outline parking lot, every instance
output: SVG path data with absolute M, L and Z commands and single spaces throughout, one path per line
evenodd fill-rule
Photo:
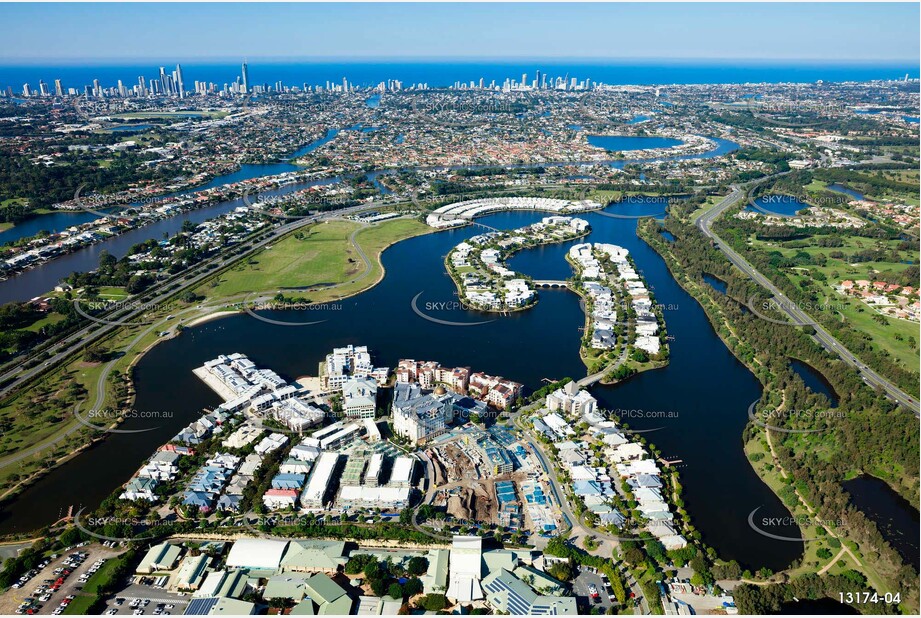
M 609 599 L 610 592 L 600 574 L 597 574 L 581 566 L 579 574 L 573 581 L 573 592 L 580 602 L 584 601 L 587 607 L 592 608 L 599 608 L 604 612 L 615 603 Z M 597 593 L 597 598 L 593 598 L 591 593 L 592 587 Z
M 107 608 L 103 615 L 144 615 L 148 616 L 171 615 L 182 615 L 190 600 L 188 595 L 168 592 L 162 589 L 137 583 L 133 583 L 107 601 Z
M 124 549 L 104 547 L 98 544 L 74 547 L 44 561 L 25 582 L 17 582 L 19 587 L 8 590 L 0 599 L 0 614 L 38 615 L 61 614 L 66 606 L 78 596 L 83 585 L 96 569 L 103 565 L 98 561 L 104 561 L 121 553 Z

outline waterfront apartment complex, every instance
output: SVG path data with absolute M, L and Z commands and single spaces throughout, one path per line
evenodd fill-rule
M 344 347 L 335 348 L 320 365 L 320 376 L 322 387 L 327 391 L 340 391 L 347 380 L 351 378 L 372 378 L 382 385 L 386 383 L 389 373 L 387 368 L 373 366 L 367 346 L 355 346 L 350 344 Z

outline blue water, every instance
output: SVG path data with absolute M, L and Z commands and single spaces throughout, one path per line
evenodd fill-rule
M 703 273 L 703 280 L 711 287 L 722 294 L 726 295 L 728 288 L 728 284 L 724 281 L 708 273 Z
M 83 211 L 75 212 L 62 211 L 32 217 L 19 222 L 15 226 L 0 233 L 0 244 L 35 235 L 41 231 L 60 232 L 72 226 L 92 221 L 98 218 L 95 214 Z M 207 183 L 181 191 L 168 194 L 164 197 L 177 196 L 256 178 L 298 170 L 303 168 L 290 163 L 285 162 L 270 164 L 243 164 L 238 171 L 216 177 Z M 309 153 L 333 139 L 339 132 L 332 128 L 324 137 L 308 144 L 294 152 L 287 160 L 292 160 Z
M 78 225 L 92 221 L 98 218 L 95 214 L 83 211 L 63 212 L 34 216 L 18 223 L 13 227 L 0 232 L 0 244 L 4 244 L 18 239 L 35 235 L 42 231 L 59 232 L 72 226 Z
M 755 208 L 750 203 L 744 210 L 785 216 L 795 216 L 798 211 L 808 208 L 809 204 L 803 202 L 795 197 L 787 195 L 768 195 L 754 200 Z
M 369 97 L 366 101 L 366 105 L 370 108 L 375 108 L 379 107 L 381 99 L 381 95 L 376 95 Z
M 571 125 L 567 125 L 567 128 L 574 131 L 581 131 L 583 127 L 581 125 L 575 124 L 569 124 Z
M 605 149 L 610 152 L 619 152 L 649 149 L 669 148 L 681 145 L 683 142 L 677 139 L 661 137 L 619 136 L 589 135 L 588 138 L 588 143 L 593 146 Z
M 846 194 L 858 200 L 865 200 L 864 195 L 856 191 L 838 183 L 837 183 L 827 185 L 827 189 L 837 192 Z
M 142 227 L 43 264 L 0 283 L 0 304 L 15 301 L 24 301 L 49 291 L 63 278 L 76 271 L 83 272 L 94 269 L 98 266 L 99 254 L 103 249 L 120 258 L 134 244 L 153 238 L 160 238 L 164 233 L 173 234 L 179 230 L 184 220 L 200 222 L 228 212 L 241 205 L 242 201 L 238 199 L 219 203 Z M 634 160 L 629 163 L 638 164 L 662 161 L 675 161 L 710 158 L 725 155 L 738 149 L 738 144 L 719 138 L 710 138 L 718 145 L 711 151 L 699 154 Z M 289 164 L 272 164 L 265 166 L 244 166 L 248 168 L 222 178 L 231 178 L 238 174 L 255 173 L 253 177 L 267 175 L 266 167 L 274 174 L 298 168 Z M 288 185 L 278 190 L 279 194 L 296 190 L 302 187 L 339 182 L 338 176 L 304 184 Z M 376 178 L 391 171 L 373 171 L 368 176 L 383 193 L 388 192 Z M 623 160 L 611 160 L 603 163 L 613 168 L 622 169 L 627 162 Z M 573 163 L 542 163 L 542 167 L 557 167 Z M 486 166 L 454 166 L 448 169 L 473 168 Z M 507 167 L 514 168 L 534 167 L 522 164 Z M 664 211 L 663 205 L 658 205 L 654 214 Z M 328 134 L 321 142 L 330 138 Z M 217 179 L 208 185 L 221 181 Z M 642 214 L 629 212 L 621 214 Z
M 652 119 L 648 116 L 644 115 L 638 115 L 633 118 L 629 120 L 627 124 L 638 124 Z
M 523 72 L 533 75 L 538 68 L 551 77 L 568 75 L 577 79 L 610 84 L 657 84 L 814 82 L 821 79 L 827 82 L 858 81 L 899 78 L 907 73 L 912 77 L 918 77 L 918 64 L 892 62 L 872 64 L 721 61 L 665 62 L 658 60 L 610 61 L 562 60 L 515 60 L 440 62 L 373 62 L 249 61 L 250 83 L 273 83 L 280 80 L 287 86 L 324 85 L 328 81 L 341 84 L 343 76 L 358 87 L 372 87 L 387 79 L 399 79 L 407 85 L 424 82 L 434 86 L 449 86 L 456 81 L 467 82 L 483 78 L 488 85 L 493 80 L 500 84 L 507 78 L 519 78 Z M 159 66 L 182 62 L 186 83 L 198 80 L 220 84 L 233 82 L 240 73 L 240 62 L 197 63 L 189 58 L 164 58 L 144 64 L 103 61 L 93 65 L 0 66 L 0 86 L 4 91 L 8 85 L 20 93 L 25 82 L 37 86 L 40 78 L 49 84 L 60 77 L 65 88 L 89 86 L 96 77 L 104 87 L 115 86 L 120 78 L 127 84 L 135 84 L 140 74 L 151 80 L 157 76 Z
M 117 132 L 134 132 L 146 130 L 152 128 L 152 125 L 148 124 L 130 124 L 126 125 L 121 125 L 107 128 L 108 131 Z
M 790 367 L 798 375 L 812 392 L 824 395 L 829 401 L 832 407 L 838 407 L 839 399 L 837 394 L 824 375 L 810 365 L 797 359 L 791 359 Z
M 343 302 L 338 310 L 329 312 L 321 328 L 284 328 L 239 315 L 185 330 L 182 336 L 163 342 L 142 358 L 135 372 L 138 410 L 175 410 L 175 417 L 147 433 L 119 434 L 48 475 L 0 510 L 0 530 L 26 529 L 57 519 L 59 509 L 73 503 L 95 505 L 136 470 L 141 461 L 206 406 L 214 406 L 216 396 L 190 370 L 227 349 L 228 341 L 259 365 L 271 367 L 284 376 L 306 375 L 331 348 L 350 343 L 367 344 L 381 366 L 394 366 L 399 358 L 435 359 L 448 366 L 465 365 L 523 382 L 529 389 L 540 388 L 543 378 L 586 375 L 578 352 L 584 316 L 576 296 L 567 290 L 543 291 L 535 308 L 471 328 L 453 328 L 424 320 L 412 312 L 411 301 L 421 293 L 419 306 L 454 298 L 454 284 L 445 274 L 442 257 L 451 247 L 479 232 L 472 226 L 412 238 L 395 245 L 382 254 L 386 275 L 378 285 Z M 798 543 L 780 543 L 756 534 L 747 524 L 747 515 L 757 507 L 765 517 L 784 517 L 790 514 L 747 462 L 739 441 L 747 421 L 747 405 L 762 393 L 757 379 L 723 346 L 700 306 L 672 279 L 662 258 L 636 236 L 636 220 L 607 218 L 597 213 L 584 213 L 593 230 L 584 242 L 611 242 L 627 247 L 665 311 L 669 334 L 674 336 L 670 366 L 642 374 L 620 385 L 592 387 L 600 407 L 675 411 L 668 419 L 632 419 L 636 428 L 664 427 L 650 436 L 666 457 L 682 458 L 681 477 L 685 503 L 704 539 L 724 556 L 753 567 L 785 568 L 802 550 Z M 573 274 L 564 256 L 575 241 L 525 250 L 508 261 L 511 268 L 537 278 L 562 279 Z M 539 220 L 546 213 L 514 212 L 485 216 L 481 222 L 503 229 L 515 229 Z M 662 205 L 630 199 L 608 211 L 655 215 Z M 457 308 L 437 313 L 442 319 L 468 321 L 496 318 Z M 75 482 L 81 478 L 94 478 L 91 487 Z M 273 317 L 283 321 L 293 317 L 277 311 Z M 796 536 L 795 526 L 777 533 Z
M 919 536 L 920 523 L 919 512 L 913 505 L 898 494 L 885 482 L 873 476 L 860 476 L 843 483 L 844 488 L 851 496 L 853 504 L 869 518 L 875 522 L 884 538 L 901 556 L 905 562 L 918 569 L 921 543 Z
M 907 122 L 916 124 L 919 123 L 919 117 L 906 116 L 902 116 L 902 119 Z

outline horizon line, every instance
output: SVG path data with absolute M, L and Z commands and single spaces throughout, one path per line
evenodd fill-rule
M 752 57 L 697 57 L 613 56 L 495 56 L 491 55 L 451 56 L 324 56 L 320 55 L 302 56 L 255 56 L 245 54 L 238 57 L 221 55 L 178 58 L 180 62 L 241 62 L 244 57 L 250 65 L 253 61 L 282 61 L 318 64 L 334 62 L 361 64 L 386 64 L 398 62 L 413 62 L 421 64 L 479 62 L 539 62 L 558 63 L 575 61 L 584 62 L 625 62 L 648 63 L 654 62 L 677 63 L 703 62 L 716 64 L 723 63 L 742 62 L 758 64 L 780 63 L 797 64 L 811 63 L 825 65 L 862 64 L 875 65 L 896 64 L 908 64 L 921 65 L 921 61 L 913 58 L 804 58 L 780 57 L 774 58 Z M 78 57 L 44 57 L 36 56 L 13 58 L 0 59 L 0 66 L 9 67 L 47 63 L 70 65 L 88 62 L 104 63 L 110 66 L 122 66 L 126 63 L 147 62 L 157 63 L 176 60 L 178 57 L 160 56 L 126 56 L 114 57 L 100 56 Z

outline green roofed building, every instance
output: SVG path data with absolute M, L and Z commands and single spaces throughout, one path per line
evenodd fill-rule
M 176 590 L 197 590 L 204 582 L 208 567 L 211 561 L 211 557 L 205 554 L 201 554 L 197 556 L 187 556 L 181 564 L 176 574 L 170 582 L 170 587 Z
M 174 569 L 183 552 L 183 548 L 179 546 L 165 542 L 150 548 L 141 561 L 136 571 L 137 573 L 150 574 L 159 571 L 165 571 Z
M 353 602 L 344 589 L 334 581 L 326 574 L 318 573 L 304 581 L 306 595 L 303 601 L 296 606 L 291 613 L 297 615 L 350 615 Z
M 446 549 L 430 549 L 426 555 L 429 565 L 426 573 L 419 577 L 423 584 L 425 593 L 444 593 L 447 589 L 449 570 L 449 560 L 450 552 Z
M 225 597 L 220 599 L 210 610 L 209 615 L 224 615 L 229 616 L 250 615 L 256 613 L 256 607 L 253 603 Z
M 507 549 L 485 551 L 482 556 L 488 573 L 500 569 L 505 569 L 511 572 L 521 563 L 528 564 L 532 562 L 530 551 L 523 551 Z
M 345 549 L 345 541 L 307 540 L 302 541 L 291 541 L 280 563 L 280 571 L 285 572 L 319 572 L 335 574 L 340 566 L 346 564 Z
M 307 594 L 306 581 L 304 577 L 296 577 L 288 575 L 278 575 L 268 579 L 265 589 L 262 595 L 264 599 L 275 599 L 290 598 L 297 602 L 301 601 Z
M 309 598 L 302 601 L 293 607 L 288 615 L 300 615 L 311 616 L 316 615 L 315 607 L 313 601 Z
M 230 571 L 222 570 L 207 573 L 204 581 L 198 590 L 192 596 L 198 598 L 215 597 L 219 598 L 228 597 L 238 598 L 242 597 L 250 586 L 248 574 L 245 570 L 236 570 Z

